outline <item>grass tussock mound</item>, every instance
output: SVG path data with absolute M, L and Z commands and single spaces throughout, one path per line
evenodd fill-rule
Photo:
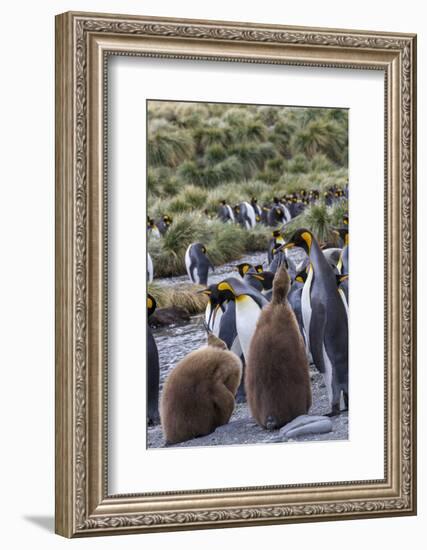
M 169 287 L 159 285 L 153 282 L 148 285 L 148 292 L 155 298 L 158 308 L 177 307 L 185 309 L 190 315 L 197 314 L 204 312 L 208 301 L 207 295 L 197 293 L 197 291 L 203 288 L 202 286 L 183 283 Z

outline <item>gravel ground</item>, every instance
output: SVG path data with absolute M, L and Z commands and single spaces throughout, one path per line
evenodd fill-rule
M 278 442 L 278 431 L 268 431 L 257 425 L 252 418 L 247 403 L 238 403 L 228 424 L 220 427 L 211 434 L 174 445 L 176 447 L 253 444 Z M 189 336 L 191 335 L 192 349 L 196 349 L 205 343 L 205 334 L 198 318 L 193 318 L 191 323 L 183 327 L 162 329 L 154 332 L 159 348 L 161 367 L 161 389 L 169 370 L 188 352 L 183 351 L 183 347 L 188 347 Z M 323 415 L 330 411 L 328 398 L 322 375 L 312 366 L 311 373 L 313 404 L 308 414 Z M 332 419 L 333 428 L 331 433 L 306 435 L 295 438 L 296 441 L 310 441 L 343 440 L 348 439 L 348 413 L 344 412 Z M 147 447 L 152 448 L 164 447 L 165 443 L 161 426 L 148 427 L 147 440 Z M 165 333 L 173 330 L 178 331 L 171 346 L 171 336 Z M 167 351 L 161 351 L 161 345 L 164 338 L 168 343 Z M 161 336 L 156 337 L 156 332 L 162 332 Z

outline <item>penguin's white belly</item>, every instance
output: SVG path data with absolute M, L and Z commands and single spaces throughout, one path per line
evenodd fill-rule
M 254 209 L 252 205 L 247 202 L 244 202 L 249 220 L 245 222 L 247 230 L 248 229 L 255 227 L 256 223 L 256 218 Z
M 161 235 L 159 229 L 156 227 L 155 227 L 151 229 L 151 235 L 153 238 L 160 239 Z
M 243 354 L 246 361 L 248 356 L 250 343 L 255 330 L 256 326 L 261 310 L 257 303 L 251 298 L 249 296 L 243 295 L 236 298 L 236 327 L 239 340 Z
M 338 292 L 344 305 L 346 311 L 347 317 L 348 319 L 349 309 L 346 297 L 344 291 L 340 288 L 339 287 Z
M 326 351 L 324 343 L 323 344 L 323 356 L 325 371 L 323 374 L 324 379 L 328 394 L 330 404 L 332 404 L 332 399 L 333 395 L 332 388 L 332 364 Z
M 220 325 L 222 316 L 223 315 L 223 311 L 219 305 L 217 306 L 216 306 L 214 311 L 213 313 L 213 317 L 211 321 L 211 329 L 213 333 L 217 336 L 219 336 Z
M 186 251 L 185 256 L 185 263 L 188 276 L 191 282 L 198 284 L 200 283 L 200 280 L 197 268 L 197 266 L 193 271 L 194 278 L 192 275 L 191 270 L 191 263 L 190 250 L 192 245 L 189 245 L 189 246 Z
M 284 214 L 284 219 L 285 223 L 289 222 L 291 219 L 291 215 L 289 209 L 283 204 L 281 204 L 281 207 Z
M 150 284 L 153 280 L 153 277 L 154 273 L 153 268 L 153 263 L 150 254 L 147 254 L 147 265 L 148 281 Z
M 228 205 L 226 205 L 227 211 L 228 209 L 229 216 L 232 222 L 236 221 L 235 220 L 234 215 L 232 208 Z
M 310 328 L 312 311 L 310 294 L 311 290 L 311 286 L 313 278 L 313 270 L 311 266 L 306 280 L 304 285 L 301 297 L 301 305 L 303 321 L 304 330 L 306 337 L 306 342 L 307 352 L 310 353 Z
M 242 350 L 240 342 L 238 336 L 236 336 L 236 338 L 234 340 L 230 350 L 240 358 L 242 354 Z
M 212 312 L 211 304 L 209 301 L 208 303 L 205 310 L 205 321 L 206 325 L 210 330 L 211 328 L 211 310 Z

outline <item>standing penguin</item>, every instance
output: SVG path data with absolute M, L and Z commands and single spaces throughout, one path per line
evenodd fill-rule
M 207 283 L 209 269 L 215 270 L 211 261 L 207 255 L 206 247 L 201 242 L 197 242 L 189 245 L 185 254 L 185 262 L 187 273 L 192 283 L 206 285 Z
M 160 419 L 159 414 L 159 384 L 160 378 L 158 349 L 154 337 L 147 322 L 147 421 L 148 425 L 158 424 Z M 154 312 L 156 308 L 156 301 L 149 293 L 147 296 L 147 314 L 149 318 Z
M 262 218 L 262 208 L 258 205 L 258 201 L 256 197 L 252 197 L 251 200 L 251 204 L 254 210 L 257 222 L 260 222 Z
M 311 232 L 306 229 L 298 229 L 284 248 L 290 248 L 295 246 L 303 248 L 309 257 L 310 262 L 308 274 L 304 286 L 302 296 L 302 308 L 304 328 L 315 365 L 324 377 L 332 410 L 331 414 L 338 414 L 340 410 L 340 401 L 342 392 L 346 408 L 348 404 L 348 322 L 346 310 L 337 289 L 336 277 L 323 254 L 317 241 Z
M 227 300 L 235 302 L 235 317 L 236 329 L 243 354 L 246 360 L 249 351 L 249 347 L 252 336 L 255 330 L 256 324 L 262 308 L 269 303 L 263 294 L 237 278 L 231 277 L 220 282 L 217 286 L 219 294 Z
M 274 251 L 276 250 L 285 243 L 285 241 L 280 231 L 281 230 L 274 230 L 272 233 L 272 238 L 269 240 L 267 256 L 268 258 L 268 263 L 271 263 L 273 259 Z
M 235 222 L 235 218 L 233 210 L 230 205 L 227 204 L 225 200 L 221 200 L 218 212 L 218 215 L 221 221 L 225 223 L 229 221 L 233 223 Z
M 147 237 L 152 238 L 158 239 L 162 236 L 154 220 L 148 216 L 147 217 Z
M 251 342 L 248 356 L 245 382 L 247 399 L 252 414 L 258 424 L 269 430 L 278 429 L 295 418 L 308 412 L 312 399 L 308 363 L 304 343 L 294 314 L 287 300 L 290 283 L 290 277 L 282 265 L 276 272 L 273 284 L 273 293 L 271 303 L 262 310 Z
M 161 421 L 164 434 L 167 444 L 174 444 L 211 433 L 218 427 L 228 422 L 234 409 L 235 403 L 235 394 L 239 385 L 242 371 L 240 361 L 236 355 L 227 350 L 225 343 L 211 333 L 208 337 L 208 345 L 190 353 L 180 361 L 168 376 L 163 389 L 161 403 Z
M 155 222 L 157 227 L 161 234 L 162 235 L 164 235 L 167 231 L 172 223 L 172 219 L 169 215 L 165 215 L 159 219 Z
M 238 206 L 236 209 L 238 222 L 246 229 L 250 229 L 255 227 L 256 223 L 256 215 L 253 206 L 249 202 L 243 201 Z

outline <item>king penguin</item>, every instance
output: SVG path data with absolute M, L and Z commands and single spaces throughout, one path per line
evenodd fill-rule
M 295 246 L 303 248 L 309 257 L 310 262 L 307 276 L 302 293 L 302 309 L 304 329 L 308 338 L 310 350 L 315 364 L 319 371 L 323 374 L 328 392 L 332 415 L 339 414 L 342 392 L 346 408 L 348 405 L 348 321 L 346 309 L 338 292 L 336 278 L 312 233 L 306 229 L 300 229 L 295 232 L 290 240 L 284 247 L 288 249 Z
M 250 341 L 255 330 L 256 324 L 262 308 L 268 304 L 268 300 L 261 293 L 244 282 L 234 277 L 230 277 L 220 282 L 217 286 L 219 294 L 227 300 L 235 302 L 235 321 L 237 334 L 245 360 L 249 351 Z
M 192 283 L 205 285 L 207 284 L 209 268 L 214 271 L 214 267 L 207 254 L 206 247 L 200 241 L 189 245 L 185 254 L 185 262 L 187 273 Z
M 160 378 L 158 349 L 154 337 L 147 322 L 147 396 L 147 419 L 148 425 L 158 424 L 160 420 L 159 411 L 159 384 Z M 154 312 L 156 308 L 156 301 L 149 293 L 147 296 L 147 316 L 150 317 Z
M 269 242 L 268 247 L 267 255 L 269 265 L 272 261 L 274 256 L 274 251 L 285 243 L 285 241 L 282 235 L 281 234 L 280 230 L 274 230 L 272 233 L 272 237 Z

